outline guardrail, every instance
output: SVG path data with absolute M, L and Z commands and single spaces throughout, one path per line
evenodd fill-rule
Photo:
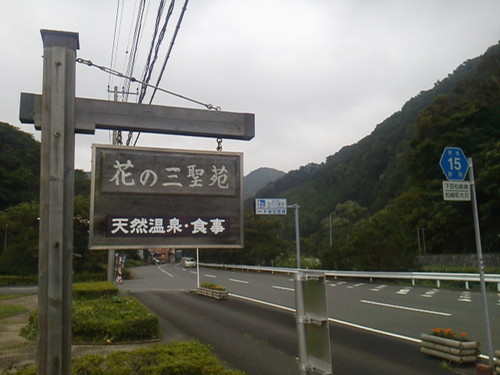
M 466 290 L 469 290 L 469 282 L 480 282 L 480 277 L 478 273 L 449 273 L 427 272 L 395 272 L 373 271 L 342 271 L 309 269 L 308 272 L 319 272 L 330 278 L 343 278 L 370 279 L 370 282 L 376 279 L 395 279 L 412 280 L 412 285 L 416 285 L 416 280 L 435 280 L 439 289 L 441 281 L 455 281 L 464 282 Z M 230 269 L 244 271 L 292 274 L 297 272 L 297 268 L 288 268 L 261 266 L 235 265 L 204 263 L 200 263 L 200 266 L 223 269 Z M 498 292 L 500 292 L 500 274 L 484 274 L 485 283 L 496 283 Z

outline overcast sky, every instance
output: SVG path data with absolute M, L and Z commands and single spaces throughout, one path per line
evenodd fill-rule
M 400 109 L 406 101 L 445 77 L 464 61 L 478 56 L 500 40 L 500 0 L 190 0 L 160 87 L 217 106 L 227 111 L 254 113 L 256 118 L 256 137 L 250 141 L 223 141 L 223 150 L 244 152 L 244 174 L 261 167 L 271 167 L 288 172 L 310 162 L 320 163 L 344 146 L 355 143 L 372 132 L 376 125 Z M 135 24 L 134 7 L 139 0 L 0 0 L 2 17 L 0 27 L 2 99 L 0 103 L 0 120 L 41 137 L 33 126 L 18 122 L 20 92 L 42 93 L 42 45 L 40 29 L 79 32 L 80 46 L 77 56 L 125 72 L 127 53 Z M 122 86 L 123 82 L 97 69 L 77 64 L 76 96 L 109 100 L 108 84 Z M 137 146 L 208 150 L 214 151 L 217 145 L 215 139 L 157 135 L 140 135 Z M 91 143 L 110 144 L 109 131 L 99 131 L 94 135 L 76 135 L 76 168 L 90 170 Z M 141 78 L 150 43 L 159 0 L 148 0 L 147 21 L 138 51 L 133 76 Z M 155 82 L 184 0 L 178 0 L 151 82 Z M 197 108 L 204 108 L 162 93 L 157 93 L 152 104 Z M 117 34 L 114 29 L 118 3 L 120 7 Z M 112 62 L 113 39 L 117 48 Z

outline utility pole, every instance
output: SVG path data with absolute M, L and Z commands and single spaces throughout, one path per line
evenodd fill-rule
M 114 281 L 115 274 L 115 270 L 116 258 L 114 249 L 108 249 L 108 260 L 107 279 L 110 283 Z M 112 145 L 121 145 L 121 141 L 118 138 L 119 131 L 113 129 L 112 134 Z M 110 91 L 108 86 L 108 92 L 112 92 L 114 95 L 114 102 L 118 102 L 118 87 L 115 85 L 113 91 Z M 137 95 L 137 93 L 131 92 L 125 92 L 128 94 L 133 94 Z M 122 94 L 126 94 L 125 93 L 122 88 Z
M 330 213 L 329 216 L 329 243 L 331 249 L 332 246 L 332 213 Z
M 4 247 L 3 252 L 5 253 L 7 245 L 7 240 L 8 228 L 8 224 L 6 224 L 5 227 L 4 245 Z
M 487 340 L 487 348 L 489 356 L 489 365 L 494 369 L 494 352 L 491 331 L 486 287 L 485 283 L 483 258 L 478 214 L 476 192 L 472 158 L 468 158 L 469 168 L 469 178 L 472 194 L 472 205 L 474 225 L 476 246 L 476 250 L 477 254 L 482 298 L 483 312 L 484 321 Z
M 39 325 L 37 371 L 38 375 L 63 375 L 71 373 L 71 322 L 72 276 L 74 194 L 75 104 L 75 79 L 76 51 L 79 47 L 79 38 L 77 33 L 62 33 L 42 29 L 41 34 L 43 42 L 43 79 L 41 121 L 41 156 L 40 209 L 38 304 L 38 315 Z
M 42 95 L 21 93 L 20 117 L 21 123 L 34 123 L 36 129 L 41 130 L 40 224 L 39 235 L 38 318 L 37 375 L 65 375 L 71 373 L 71 320 L 74 189 L 75 133 L 95 134 L 95 129 L 117 129 L 165 134 L 171 134 L 249 140 L 255 135 L 255 118 L 254 114 L 135 104 L 75 98 L 75 88 L 76 52 L 79 48 L 79 33 L 48 30 L 41 30 L 43 45 L 43 82 Z

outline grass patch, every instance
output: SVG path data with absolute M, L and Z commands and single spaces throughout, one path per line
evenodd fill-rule
M 4 275 L 0 275 L 0 286 L 28 286 L 37 285 L 38 279 L 39 278 L 35 275 L 29 276 L 18 276 Z
M 91 342 L 96 343 L 130 342 L 156 339 L 160 337 L 160 331 L 158 318 L 143 306 L 136 298 L 131 297 L 123 298 L 114 296 L 94 299 L 78 299 L 73 301 L 72 330 L 73 341 L 81 343 Z M 28 325 L 21 330 L 21 335 L 31 340 L 35 340 L 38 333 L 38 311 L 33 311 L 30 315 Z
M 90 282 L 74 283 L 72 291 L 73 298 L 78 299 L 85 299 L 107 297 L 118 296 L 119 292 L 118 288 L 111 282 L 105 281 L 99 282 Z
M 186 341 L 177 343 L 157 345 L 147 348 L 143 348 L 130 352 L 118 351 L 107 356 L 93 355 L 87 355 L 72 359 L 72 374 L 101 375 L 119 374 L 124 375 L 237 375 L 246 375 L 242 372 L 225 368 L 213 354 L 209 347 L 195 341 Z M 36 375 L 36 368 L 32 366 L 8 373 L 14 375 Z
M 31 294 L 1 294 L 0 297 L 0 302 L 1 300 L 5 300 L 12 299 L 22 297 L 30 295 Z
M 27 311 L 28 311 L 28 309 L 22 306 L 12 305 L 8 305 L 0 304 L 0 319 L 13 316 L 18 315 Z
M 103 343 L 140 341 L 156 339 L 160 337 L 159 319 L 145 307 L 134 297 L 122 298 L 118 296 L 118 290 L 112 282 L 89 282 L 87 283 L 77 283 L 73 285 L 72 318 L 72 337 L 74 342 L 87 343 Z M 35 340 L 38 335 L 38 311 L 31 311 L 28 323 L 21 331 L 21 335 L 31 340 Z

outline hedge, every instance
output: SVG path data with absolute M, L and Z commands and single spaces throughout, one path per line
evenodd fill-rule
M 188 341 L 175 343 L 157 345 L 147 348 L 143 348 L 130 352 L 119 351 L 111 354 L 106 357 L 90 354 L 72 359 L 72 375 L 79 375 L 195 375 L 246 375 L 242 372 L 225 368 L 213 354 L 210 348 L 196 341 Z M 33 366 L 12 373 L 12 375 L 36 375 L 36 370 Z
M 73 301 L 72 332 L 73 341 L 82 343 L 86 342 L 101 343 L 140 341 L 160 338 L 160 328 L 157 316 L 151 313 L 134 297 L 123 298 L 114 296 L 95 299 L 78 299 Z M 36 339 L 38 332 L 38 313 L 35 309 L 30 315 L 28 323 L 21 331 L 21 335 L 32 340 Z

